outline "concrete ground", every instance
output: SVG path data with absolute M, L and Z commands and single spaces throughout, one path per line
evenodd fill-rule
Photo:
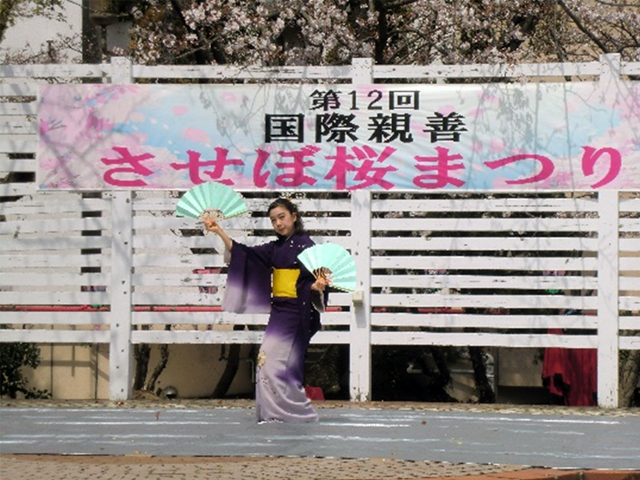
M 308 480 L 396 480 L 446 478 L 451 479 L 463 477 L 467 480 L 537 480 L 548 479 L 571 480 L 640 480 L 640 470 L 553 469 L 541 466 L 475 463 L 465 462 L 463 458 L 458 462 L 404 460 L 400 451 L 395 458 L 351 458 L 348 451 L 341 457 L 281 456 L 203 456 L 188 455 L 171 456 L 136 453 L 125 455 L 72 455 L 12 454 L 4 443 L 0 443 L 0 480 L 33 479 L 97 480 L 212 479 L 264 480 L 287 479 Z M 483 414 L 499 412 L 533 415 L 579 415 L 617 417 L 640 417 L 640 409 L 601 410 L 597 408 L 535 407 L 504 405 L 436 404 L 319 402 L 319 409 L 349 409 L 362 410 L 460 411 Z M 11 401 L 3 400 L 0 405 L 4 409 L 47 408 L 152 409 L 207 409 L 252 408 L 252 402 L 243 400 L 231 401 L 208 400 L 188 401 L 127 401 L 123 402 L 97 401 L 45 401 L 41 400 Z

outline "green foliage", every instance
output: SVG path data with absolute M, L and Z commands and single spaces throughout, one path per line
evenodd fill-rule
M 51 394 L 47 391 L 28 387 L 28 381 L 24 377 L 21 369 L 25 366 L 35 368 L 40 364 L 40 350 L 37 345 L 30 343 L 19 342 L 15 343 L 5 343 L 0 346 L 0 396 L 7 396 L 15 400 L 18 393 L 22 393 L 26 398 L 49 398 Z

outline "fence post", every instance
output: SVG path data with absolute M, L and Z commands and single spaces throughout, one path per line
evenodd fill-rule
M 111 309 L 109 363 L 109 394 L 111 400 L 125 400 L 131 398 L 133 379 L 133 349 L 131 341 L 132 321 L 132 273 L 133 261 L 132 256 L 133 222 L 132 191 L 112 191 L 111 196 L 111 230 L 112 238 L 110 303 Z M 131 62 L 127 59 L 119 57 L 112 59 L 112 84 L 127 84 L 132 83 Z
M 600 225 L 598 237 L 598 380 L 597 390 L 599 406 L 609 408 L 619 406 L 619 375 L 619 191 L 599 191 L 599 211 Z M 617 84 L 620 80 L 621 58 L 619 54 L 600 55 L 601 72 L 599 79 L 599 85 L 603 94 L 611 89 L 612 84 Z
M 352 233 L 353 242 L 352 253 L 354 257 L 357 271 L 357 285 L 356 290 L 352 295 L 350 335 L 350 397 L 352 401 L 367 401 L 371 399 L 371 305 L 370 301 L 371 281 L 371 192 L 367 190 L 358 190 L 353 192 L 351 197 Z
M 600 407 L 611 408 L 619 406 L 618 392 L 619 388 L 619 239 L 619 191 L 600 191 L 598 200 L 600 224 L 598 235 L 598 320 L 597 385 L 598 403 Z
M 351 307 L 352 317 L 350 329 L 350 397 L 352 401 L 367 401 L 371 399 L 371 305 L 370 301 L 371 281 L 371 192 L 367 190 L 357 190 L 352 193 L 351 203 L 353 250 L 358 276 L 357 289 L 354 293 Z M 365 85 L 373 83 L 373 58 L 353 58 L 352 63 L 352 84 L 357 85 Z

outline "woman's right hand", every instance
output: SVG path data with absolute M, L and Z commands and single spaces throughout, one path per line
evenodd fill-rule
M 223 241 L 227 250 L 231 251 L 233 242 L 232 240 L 226 233 L 215 219 L 210 217 L 205 217 L 203 220 L 204 226 L 207 231 L 217 234 Z
M 203 221 L 206 230 L 215 233 L 219 235 L 222 230 L 220 226 L 215 219 L 214 219 L 210 217 L 206 217 Z

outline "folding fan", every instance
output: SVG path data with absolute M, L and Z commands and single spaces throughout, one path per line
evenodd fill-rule
M 325 243 L 312 246 L 299 254 L 298 257 L 302 264 L 317 277 L 322 276 L 326 277 L 330 286 L 346 291 L 351 291 L 355 290 L 356 284 L 356 271 L 354 259 L 346 249 L 339 245 L 331 243 Z
M 243 197 L 229 186 L 215 182 L 206 182 L 193 187 L 182 196 L 177 203 L 175 213 L 179 216 L 187 217 L 197 219 L 201 221 L 205 218 L 212 218 L 218 221 L 242 214 L 248 210 Z

